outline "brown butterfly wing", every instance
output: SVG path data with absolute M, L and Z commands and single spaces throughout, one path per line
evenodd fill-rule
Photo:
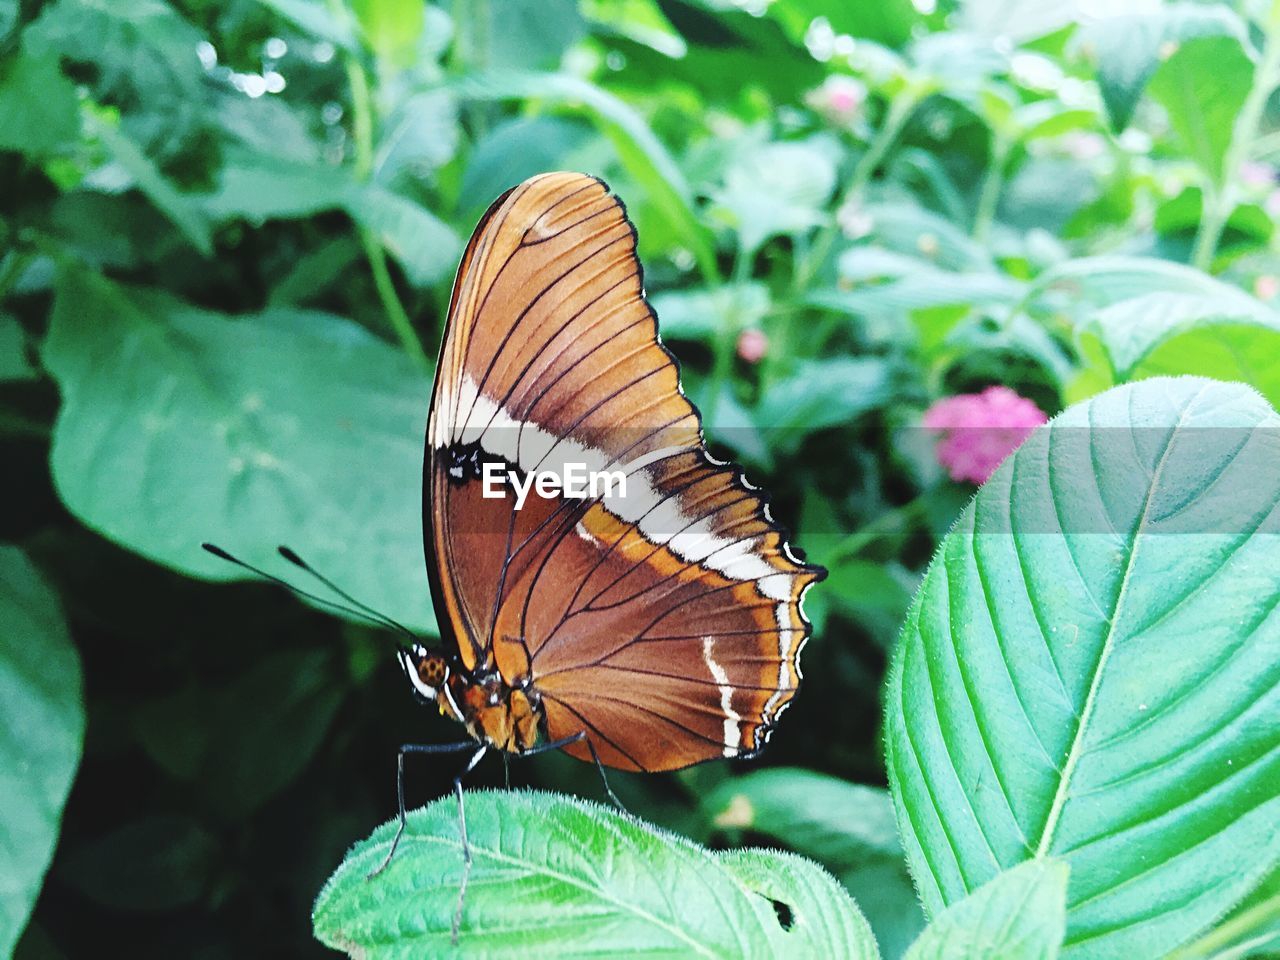
M 576 174 L 549 174 L 529 180 L 498 201 L 478 228 L 460 269 L 438 372 L 428 441 L 428 487 L 433 518 L 429 535 L 445 606 L 467 667 L 496 667 L 512 685 L 528 679 L 542 696 L 550 738 L 586 731 L 606 764 L 629 769 L 672 769 L 715 757 L 745 755 L 757 750 L 799 683 L 798 655 L 809 630 L 800 611 L 800 595 L 822 572 L 793 558 L 762 501 L 737 473 L 707 456 L 696 412 L 680 391 L 676 363 L 658 341 L 655 320 L 643 297 L 633 231 L 621 205 L 599 181 Z M 624 476 L 626 492 L 579 499 L 531 494 L 519 511 L 510 492 L 497 499 L 481 496 L 480 464 L 501 461 L 526 474 L 574 465 Z M 578 744 L 569 751 L 585 759 L 589 750 Z

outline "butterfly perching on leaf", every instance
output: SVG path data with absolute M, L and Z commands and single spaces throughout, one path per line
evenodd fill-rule
M 522 756 L 558 748 L 583 761 L 630 771 L 669 771 L 712 759 L 752 757 L 761 749 L 800 681 L 799 655 L 810 630 L 800 608 L 803 593 L 826 572 L 801 561 L 789 549 L 764 500 L 736 469 L 707 453 L 698 413 L 681 392 L 677 364 L 658 339 L 656 318 L 645 300 L 633 228 L 620 201 L 597 179 L 571 172 L 536 176 L 502 195 L 482 218 L 461 260 L 436 373 L 425 451 L 423 513 L 428 570 L 439 623 L 450 638 L 436 651 L 414 641 L 398 655 L 417 696 L 464 725 L 471 739 L 455 745 L 404 745 L 398 755 L 399 830 L 377 874 L 389 863 L 405 826 L 403 759 L 410 752 L 473 751 L 455 786 L 466 865 L 452 928 L 456 940 L 469 866 L 461 779 L 491 749 Z M 282 550 L 287 559 L 315 574 L 293 552 Z

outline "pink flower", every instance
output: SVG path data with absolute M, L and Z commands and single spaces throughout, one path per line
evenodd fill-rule
M 1265 301 L 1273 300 L 1280 292 L 1280 278 L 1269 274 L 1261 274 L 1254 280 L 1254 292 L 1258 299 Z
M 831 123 L 836 125 L 848 127 L 858 116 L 865 101 L 867 92 L 865 86 L 855 78 L 844 75 L 835 74 L 827 77 L 821 86 L 811 91 L 806 97 L 806 103 Z
M 1034 429 L 1049 419 L 1035 403 L 1005 386 L 991 386 L 977 394 L 962 394 L 937 400 L 923 415 L 924 428 L 943 434 L 935 454 L 953 480 L 983 484 L 1004 459 L 1018 447 Z
M 752 364 L 759 362 L 767 353 L 769 344 L 767 336 L 763 331 L 755 328 L 749 328 L 742 331 L 738 338 L 736 348 L 738 356 L 747 363 Z

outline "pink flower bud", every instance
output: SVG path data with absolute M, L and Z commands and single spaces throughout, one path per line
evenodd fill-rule
M 859 81 L 852 77 L 837 74 L 828 76 L 821 86 L 811 91 L 806 97 L 806 103 L 832 124 L 846 127 L 851 125 L 858 117 L 866 98 L 866 87 Z
M 738 356 L 744 361 L 750 364 L 754 364 L 758 362 L 767 354 L 769 342 L 766 334 L 761 330 L 754 328 L 749 328 L 742 331 L 738 338 L 736 348 Z
M 977 394 L 962 394 L 937 400 L 924 414 L 923 426 L 942 435 L 935 455 L 953 480 L 983 484 L 1004 459 L 1018 447 L 1034 429 L 1049 419 L 1035 403 L 1005 386 L 991 386 Z
M 1258 299 L 1265 301 L 1273 300 L 1280 292 L 1280 279 L 1273 275 L 1264 274 L 1258 276 L 1254 282 L 1254 292 Z

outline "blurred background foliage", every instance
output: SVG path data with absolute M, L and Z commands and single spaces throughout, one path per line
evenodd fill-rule
M 456 0 L 0 0 L 0 436 L 6 489 L 0 516 L 0 695 L 8 729 L 0 764 L 4 793 L 0 948 L 25 958 L 87 956 L 105 944 L 130 957 L 319 956 L 307 921 L 311 899 L 348 844 L 394 812 L 394 749 L 401 741 L 457 737 L 409 698 L 385 633 L 329 616 L 263 584 L 226 584 L 238 574 L 198 550 L 207 538 L 279 571 L 274 546 L 286 542 L 367 603 L 434 635 L 419 536 L 421 451 L 431 368 L 458 254 L 478 216 L 499 193 L 531 173 L 564 167 L 601 175 L 625 201 L 637 225 L 648 290 L 717 450 L 743 462 L 830 580 L 810 594 L 806 686 L 758 765 L 706 765 L 672 777 L 613 777 L 631 810 L 708 844 L 779 843 L 824 862 L 863 904 L 887 957 L 897 957 L 922 923 L 883 787 L 879 697 L 886 655 L 922 567 L 973 488 L 948 480 L 919 421 L 934 399 L 1005 383 L 1051 414 L 1112 384 L 1172 372 L 1242 380 L 1280 401 L 1280 265 L 1273 240 L 1280 136 L 1271 102 L 1280 68 L 1280 15 L 1263 3 L 1013 3 L 1006 0 Z M 595 772 L 564 757 L 515 764 L 512 781 L 597 796 Z M 455 771 L 426 763 L 408 772 L 413 803 L 441 794 Z M 497 762 L 476 772 L 476 784 L 503 782 Z

